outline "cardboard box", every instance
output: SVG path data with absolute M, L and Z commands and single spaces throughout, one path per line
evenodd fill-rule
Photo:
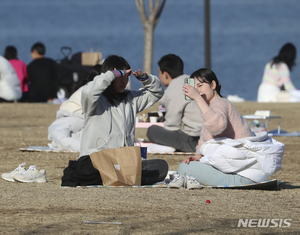
M 102 60 L 102 54 L 99 52 L 82 52 L 81 59 L 83 67 L 84 66 L 93 66 L 97 64 L 101 64 Z

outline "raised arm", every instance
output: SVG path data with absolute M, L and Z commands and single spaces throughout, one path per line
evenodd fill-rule
M 94 112 L 95 109 L 97 105 L 97 102 L 99 98 L 102 94 L 111 84 L 115 79 L 115 78 L 123 76 L 130 73 L 131 69 L 127 70 L 120 70 L 108 71 L 104 73 L 102 73 L 94 78 L 94 80 L 90 82 L 83 88 L 81 101 L 83 112 L 87 115 L 89 115 Z
M 156 76 L 139 71 L 132 72 L 132 74 L 143 84 L 143 88 L 137 91 L 132 93 L 137 106 L 137 112 L 140 112 L 150 107 L 159 100 L 160 100 L 164 93 L 164 88 L 161 82 Z

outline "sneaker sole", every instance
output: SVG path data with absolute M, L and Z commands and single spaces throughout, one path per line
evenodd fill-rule
M 168 188 L 176 189 L 185 188 L 185 185 L 184 185 L 180 187 L 179 187 L 175 185 L 170 185 L 169 183 Z
M 33 180 L 20 179 L 14 178 L 14 180 L 19 182 L 26 183 L 35 183 L 33 182 L 39 183 L 43 183 L 47 182 L 47 181 L 46 177 L 42 177 L 42 178 L 33 179 Z
M 6 178 L 1 176 L 1 178 L 7 181 L 12 182 L 17 182 L 13 179 Z
M 202 187 L 198 188 L 200 187 L 195 187 L 191 188 L 188 188 L 188 190 L 193 190 L 202 189 Z
M 170 186 L 168 186 L 168 188 L 173 189 L 177 189 L 184 188 L 184 187 Z
M 189 190 L 194 190 L 201 189 L 204 187 L 200 186 L 189 186 L 191 187 L 187 186 L 188 191 Z

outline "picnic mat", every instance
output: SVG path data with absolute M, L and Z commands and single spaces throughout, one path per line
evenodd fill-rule
M 281 182 L 274 179 L 272 180 L 266 181 L 258 183 L 252 184 L 243 185 L 235 186 L 202 186 L 205 188 L 214 188 L 233 189 L 260 189 L 262 190 L 273 189 L 277 188 L 280 183 Z M 165 181 L 157 183 L 153 185 L 133 186 L 105 186 L 101 185 L 81 186 L 76 186 L 78 187 L 99 188 L 114 188 L 118 187 L 122 188 L 123 187 L 144 188 L 166 188 L 168 187 L 169 179 L 166 179 Z M 53 149 L 49 147 L 45 146 L 30 146 L 27 148 L 19 148 L 20 151 L 39 152 L 56 152 L 63 153 L 78 153 L 80 152 L 74 151 L 70 151 Z M 150 153 L 153 154 L 175 154 L 173 155 L 188 154 L 192 155 L 195 153 L 189 152 L 191 153 L 185 152 L 171 152 L 169 153 Z M 63 188 L 73 188 L 75 187 L 60 186 Z
M 51 148 L 47 146 L 30 146 L 27 148 L 19 148 L 20 151 L 37 152 L 47 152 L 64 153 L 79 153 L 79 151 L 74 151 L 62 150 Z
M 271 180 L 258 183 L 244 185 L 234 186 L 205 186 L 203 187 L 211 188 L 215 188 L 232 189 L 255 189 L 266 190 L 275 189 L 279 186 L 280 182 L 275 179 Z
M 268 136 L 284 136 L 289 137 L 287 136 L 295 137 L 299 137 L 300 135 L 300 133 L 296 131 L 292 132 L 288 132 L 283 130 L 280 130 L 279 134 L 277 129 L 274 130 L 270 131 L 268 131 Z
M 275 179 L 271 180 L 258 183 L 252 184 L 243 185 L 235 186 L 203 186 L 203 188 L 207 188 L 226 189 L 247 189 L 266 190 L 272 190 L 277 189 L 280 182 Z M 153 185 L 133 186 L 105 186 L 101 185 L 81 186 L 77 186 L 77 188 L 129 188 L 127 187 L 136 188 L 168 188 L 168 184 L 169 180 L 167 181 L 165 180 L 164 182 L 160 182 Z M 75 187 L 61 186 L 61 188 L 73 188 Z

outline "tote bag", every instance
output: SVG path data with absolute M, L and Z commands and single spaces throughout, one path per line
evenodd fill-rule
M 122 147 L 110 149 L 106 149 L 96 152 L 92 153 L 90 156 L 93 165 L 99 172 L 104 186 L 140 186 L 141 184 L 142 165 L 141 160 L 141 148 L 138 146 L 130 146 L 132 147 L 125 146 L 127 147 Z

